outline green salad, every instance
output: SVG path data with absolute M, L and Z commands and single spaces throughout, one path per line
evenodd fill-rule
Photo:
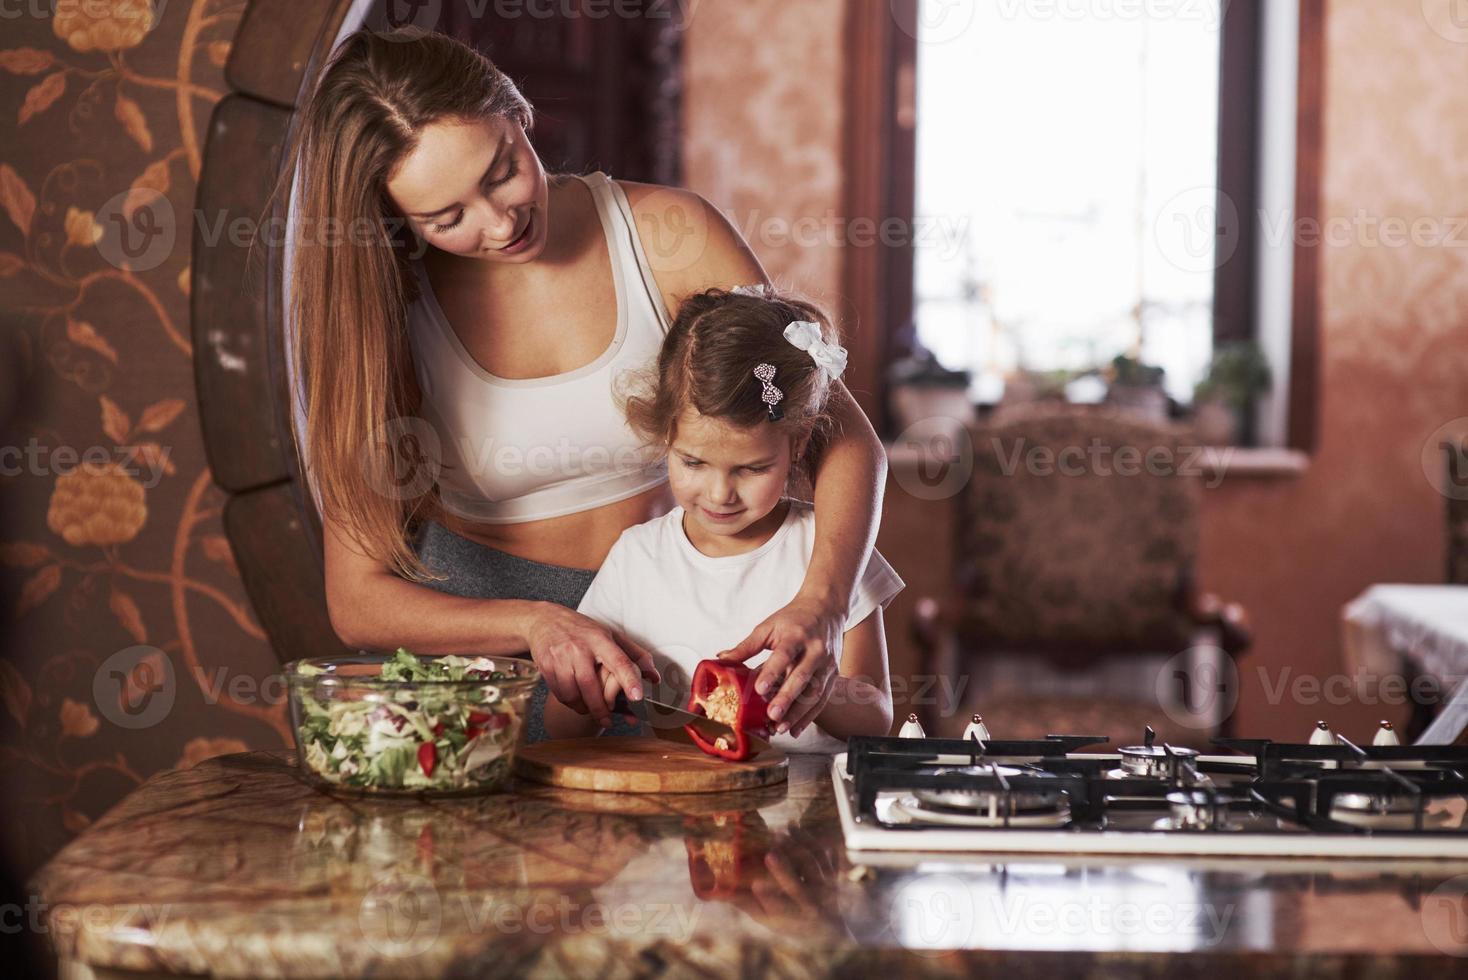
M 323 779 L 345 786 L 385 790 L 452 790 L 493 785 L 507 777 L 513 748 L 520 729 L 521 704 L 529 695 L 503 697 L 496 682 L 510 681 L 512 674 L 496 669 L 491 659 L 450 656 L 420 658 L 401 647 L 381 668 L 381 680 L 426 684 L 422 687 L 408 687 L 401 691 L 352 686 L 349 677 L 340 685 L 300 685 L 299 740 L 305 763 Z M 434 692 L 432 681 L 484 680 L 485 685 Z M 321 667 L 302 663 L 297 675 L 328 674 Z

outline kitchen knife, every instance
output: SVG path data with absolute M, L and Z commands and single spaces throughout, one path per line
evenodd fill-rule
M 648 724 L 656 736 L 678 741 L 690 741 L 683 730 L 687 726 L 692 725 L 710 742 L 724 736 L 733 742 L 734 732 L 731 727 L 685 709 L 647 698 L 636 701 L 627 700 L 625 693 L 619 692 L 612 708 L 613 713 L 628 714 Z M 746 737 L 753 743 L 756 754 L 769 747 L 768 741 L 752 733 L 746 733 Z

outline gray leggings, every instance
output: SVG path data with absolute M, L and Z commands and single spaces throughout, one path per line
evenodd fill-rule
M 424 583 L 436 590 L 466 598 L 535 600 L 553 602 L 573 609 L 577 607 L 597 572 L 541 563 L 521 558 L 456 535 L 437 523 L 429 520 L 420 529 L 412 542 L 416 553 L 433 574 L 448 576 L 443 580 Z M 540 742 L 548 738 L 544 725 L 544 708 L 549 692 L 543 679 L 533 691 L 526 724 L 525 742 Z M 640 735 L 640 727 L 617 717 L 605 735 Z

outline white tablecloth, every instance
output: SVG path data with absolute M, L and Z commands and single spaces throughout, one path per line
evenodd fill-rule
M 1437 678 L 1455 688 L 1451 699 L 1419 741 L 1428 744 L 1453 740 L 1468 722 L 1468 685 L 1457 683 L 1468 676 L 1468 586 L 1382 584 L 1372 586 L 1345 607 L 1345 650 L 1350 668 L 1383 676 L 1401 672 L 1405 658 L 1420 672 Z

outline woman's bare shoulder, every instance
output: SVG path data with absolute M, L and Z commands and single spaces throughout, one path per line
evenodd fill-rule
M 708 288 L 768 282 L 765 271 L 738 229 L 722 211 L 697 192 L 688 189 L 618 179 L 626 195 L 649 265 L 671 311 L 686 296 Z

